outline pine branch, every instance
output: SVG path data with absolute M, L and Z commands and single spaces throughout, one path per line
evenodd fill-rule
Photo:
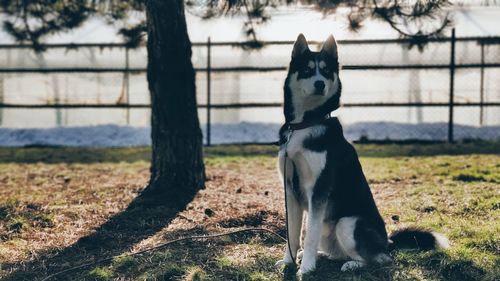
M 258 26 L 267 22 L 270 18 L 269 10 L 281 6 L 302 4 L 320 11 L 326 16 L 335 12 L 340 7 L 346 7 L 350 8 L 347 18 L 351 30 L 356 31 L 362 28 L 364 20 L 371 18 L 382 20 L 403 37 L 414 41 L 419 47 L 424 45 L 429 38 L 440 36 L 451 23 L 449 15 L 444 12 L 444 8 L 450 4 L 450 0 L 417 0 L 413 2 L 396 0 L 246 0 L 185 0 L 186 11 L 206 19 L 232 14 L 243 14 L 246 18 L 243 28 L 245 33 L 254 43 L 249 44 L 249 48 L 263 46 L 257 41 Z M 145 36 L 145 23 L 141 22 L 131 25 L 126 22 L 131 12 L 143 13 L 146 0 L 39 0 L 35 1 L 17 0 L 0 0 L 0 12 L 6 16 L 2 23 L 3 29 L 19 42 L 27 41 L 31 43 L 35 49 L 42 50 L 41 40 L 48 35 L 73 29 L 81 25 L 92 16 L 98 16 L 106 19 L 108 23 L 123 26 L 118 30 L 129 46 L 134 47 L 141 44 Z

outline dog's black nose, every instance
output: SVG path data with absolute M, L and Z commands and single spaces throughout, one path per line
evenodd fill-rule
M 323 91 L 325 88 L 325 83 L 323 81 L 319 81 L 319 80 L 315 82 L 314 85 L 315 89 L 319 91 Z

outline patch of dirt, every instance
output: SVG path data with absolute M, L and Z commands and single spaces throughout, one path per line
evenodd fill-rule
M 261 210 L 255 213 L 242 216 L 244 217 L 236 218 L 232 218 L 225 220 L 221 221 L 217 224 L 224 228 L 245 227 L 243 226 L 250 227 L 254 227 L 261 226 L 266 223 L 267 218 L 271 215 L 278 216 L 280 215 L 277 213 L 273 213 L 263 210 Z
M 222 233 L 226 228 L 265 227 L 278 232 L 284 235 L 284 195 L 274 161 L 268 159 L 247 161 L 243 158 L 235 162 L 220 163 L 207 167 L 207 173 L 210 180 L 206 182 L 206 188 L 200 191 L 184 211 L 178 214 L 176 218 L 161 232 L 165 235 L 169 232 L 178 232 L 183 229 L 191 229 L 202 224 L 209 233 Z M 144 249 L 147 245 L 142 243 L 135 250 Z M 160 241 L 155 238 L 150 238 L 154 241 Z

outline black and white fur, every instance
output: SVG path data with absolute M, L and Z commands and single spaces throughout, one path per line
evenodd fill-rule
M 324 118 L 331 112 L 338 108 L 341 91 L 339 72 L 337 45 L 332 35 L 328 38 L 319 52 L 310 52 L 306 39 L 300 34 L 293 48 L 292 57 L 284 87 L 284 113 L 286 122 L 280 131 L 279 167 L 282 177 L 286 174 L 286 197 L 288 212 L 289 242 L 283 259 L 276 264 L 291 264 L 298 255 L 303 257 L 298 274 L 306 273 L 315 269 L 318 253 L 322 253 L 332 259 L 349 260 L 342 266 L 341 271 L 356 269 L 368 263 L 390 263 L 389 249 L 398 246 L 416 246 L 422 248 L 436 248 L 447 244 L 445 237 L 427 231 L 416 229 L 403 229 L 388 238 L 384 222 L 377 208 L 355 150 L 344 138 L 341 126 L 337 118 Z M 303 242 L 303 251 L 300 251 L 302 222 L 305 213 L 307 225 Z M 306 128 L 293 131 L 287 125 L 297 123 L 312 124 Z

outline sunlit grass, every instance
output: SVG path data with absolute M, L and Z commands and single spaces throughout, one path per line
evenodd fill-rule
M 188 241 L 172 245 L 165 249 L 136 256 L 126 256 L 131 252 L 151 247 L 177 237 L 229 231 L 246 227 L 267 227 L 284 235 L 282 189 L 276 172 L 275 147 L 230 146 L 206 148 L 207 186 L 183 212 L 169 225 L 128 249 L 117 252 L 100 250 L 98 241 L 90 241 L 95 247 L 86 247 L 84 254 L 76 248 L 58 259 L 56 255 L 125 208 L 148 182 L 149 148 L 109 149 L 62 149 L 56 148 L 0 149 L 0 272 L 0 278 L 7 280 L 35 280 L 55 272 L 96 258 L 113 257 L 112 261 L 83 268 L 61 276 L 59 280 L 293 280 L 294 270 L 275 269 L 274 263 L 282 257 L 284 242 L 264 234 L 235 235 L 207 241 Z M 452 248 L 442 251 L 399 251 L 391 253 L 395 261 L 393 265 L 381 267 L 372 266 L 354 273 L 340 273 L 341 262 L 320 259 L 316 272 L 305 276 L 304 280 L 478 280 L 491 281 L 500 279 L 500 157 L 495 143 L 475 145 L 357 145 L 363 167 L 389 232 L 404 226 L 419 225 L 445 234 L 452 241 Z M 158 224 L 156 218 L 165 214 L 163 209 L 139 211 L 139 218 L 144 211 L 144 218 L 126 222 L 131 228 L 148 229 Z M 118 245 L 127 233 L 106 233 L 110 243 Z

